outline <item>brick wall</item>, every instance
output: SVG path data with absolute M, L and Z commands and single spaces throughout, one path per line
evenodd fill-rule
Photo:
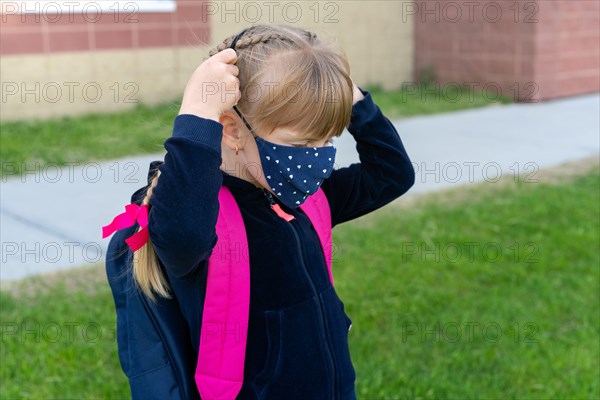
M 134 50 L 156 47 L 198 45 L 199 39 L 207 42 L 209 33 L 209 23 L 203 13 L 203 1 L 178 0 L 173 12 L 163 12 L 145 11 L 143 7 L 134 7 L 133 3 L 121 10 L 90 7 L 84 10 L 74 11 L 67 8 L 58 13 L 58 8 L 47 5 L 37 5 L 37 11 L 35 5 L 25 5 L 23 1 L 7 2 L 3 5 L 2 24 L 2 34 L 0 38 L 0 55 L 31 54 L 46 54 L 65 52 L 128 49 Z M 22 12 L 28 10 L 32 12 Z
M 23 6 L 24 2 L 4 2 L 1 18 L 0 53 L 1 99 L 0 120 L 38 119 L 95 112 L 110 112 L 134 107 L 137 103 L 156 104 L 177 98 L 181 95 L 192 71 L 202 62 L 206 46 L 210 39 L 210 21 L 204 12 L 205 2 L 190 0 L 165 1 L 173 6 L 171 10 L 149 9 L 146 2 L 137 8 L 132 8 L 132 3 L 123 10 L 102 10 L 98 13 L 96 9 L 55 12 L 40 7 L 37 12 L 18 12 L 3 8 L 15 4 L 33 11 L 35 5 Z M 111 7 L 115 2 L 106 2 Z M 90 2 L 95 6 L 101 2 Z
M 599 63 L 600 33 L 599 2 L 586 0 L 550 1 L 484 1 L 466 2 L 444 1 L 416 1 L 411 11 L 415 17 L 415 80 L 424 68 L 432 68 L 440 84 L 456 83 L 469 85 L 486 91 L 492 97 L 499 93 L 520 101 L 529 102 L 600 91 L 600 67 Z
M 93 112 L 109 112 L 134 107 L 136 103 L 155 104 L 180 98 L 192 72 L 208 55 L 208 51 L 227 37 L 250 25 L 262 23 L 283 23 L 310 29 L 322 39 L 344 48 L 350 62 L 352 77 L 358 85 L 378 84 L 388 89 L 399 88 L 403 82 L 412 79 L 414 37 L 413 16 L 401 17 L 406 1 L 372 0 L 368 2 L 352 1 L 333 2 L 329 0 L 319 1 L 245 2 L 236 1 L 160 0 L 146 0 L 137 2 L 141 8 L 132 14 L 132 8 L 119 12 L 116 22 L 112 10 L 104 11 L 97 22 L 93 8 L 86 14 L 79 11 L 57 19 L 54 13 L 33 13 L 17 14 L 9 9 L 1 11 L 0 60 L 0 120 L 39 119 Z M 149 12 L 147 4 L 153 2 L 173 4 L 170 10 Z M 34 3 L 39 0 L 0 1 L 0 5 Z M 116 2 L 90 1 L 96 5 L 105 3 L 112 7 Z M 84 4 L 85 0 L 72 3 Z
M 540 1 L 540 22 L 536 27 L 536 56 L 532 63 L 535 79 L 540 86 L 540 98 L 552 98 L 591 92 L 600 90 L 600 42 L 599 38 L 600 22 L 600 2 L 596 1 L 570 0 L 572 1 Z

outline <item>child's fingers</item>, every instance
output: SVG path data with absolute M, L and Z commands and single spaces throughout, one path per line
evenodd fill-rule
M 226 65 L 227 72 L 231 74 L 232 75 L 237 77 L 239 74 L 239 69 L 237 66 L 233 65 Z
M 228 48 L 214 55 L 213 57 L 215 60 L 229 64 L 234 64 L 237 60 L 237 54 L 234 49 Z

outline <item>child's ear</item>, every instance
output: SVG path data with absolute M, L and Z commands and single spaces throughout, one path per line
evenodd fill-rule
M 239 143 L 241 133 L 236 120 L 230 112 L 225 112 L 219 117 L 219 121 L 223 126 L 223 140 L 227 143 Z

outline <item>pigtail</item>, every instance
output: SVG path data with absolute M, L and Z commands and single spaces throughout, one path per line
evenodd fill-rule
M 143 293 L 153 301 L 155 301 L 154 292 L 162 297 L 167 298 L 171 298 L 169 286 L 167 281 L 160 267 L 159 262 L 150 239 L 149 238 L 145 245 L 134 252 L 133 259 L 133 273 L 134 279 L 137 285 L 143 292 Z M 154 188 L 156 187 L 161 170 L 157 169 L 152 179 L 142 203 L 146 205 L 150 208 L 151 206 L 150 202 Z

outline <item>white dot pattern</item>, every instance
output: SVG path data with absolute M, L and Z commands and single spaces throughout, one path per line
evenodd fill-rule
M 335 146 L 315 147 L 311 149 L 291 146 L 275 145 L 257 136 L 256 140 L 263 169 L 265 176 L 273 191 L 284 204 L 292 208 L 299 206 L 305 201 L 307 197 L 316 192 L 323 181 L 329 177 L 333 170 L 336 151 Z

